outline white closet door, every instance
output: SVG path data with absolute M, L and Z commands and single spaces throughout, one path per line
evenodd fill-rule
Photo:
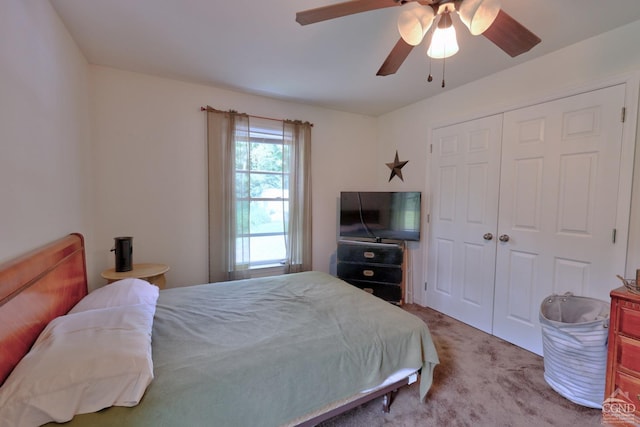
M 426 302 L 428 306 L 489 333 L 492 329 L 496 243 L 500 166 L 500 150 L 502 114 L 437 129 L 432 132 L 431 195 Z
M 538 354 L 542 354 L 541 332 L 538 319 L 541 300 L 552 293 L 572 292 L 609 301 L 608 293 L 615 284 L 615 275 L 624 271 L 627 236 L 618 235 L 615 244 L 613 235 L 616 224 L 622 132 L 621 112 L 624 104 L 625 86 L 619 85 L 509 112 L 504 115 L 498 233 L 503 241 L 498 242 L 496 268 L 493 334 Z

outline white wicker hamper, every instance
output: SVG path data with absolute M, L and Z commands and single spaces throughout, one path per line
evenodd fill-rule
M 592 298 L 577 296 L 568 293 L 564 295 L 552 295 L 544 299 L 541 304 L 539 318 L 542 330 L 545 381 L 558 393 L 572 402 L 591 408 L 601 408 L 604 400 L 605 380 L 607 357 L 607 344 L 610 306 L 607 302 Z

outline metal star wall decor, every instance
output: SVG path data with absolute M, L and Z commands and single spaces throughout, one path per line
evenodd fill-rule
M 386 164 L 391 170 L 390 176 L 389 179 L 389 183 L 393 178 L 394 176 L 398 176 L 404 182 L 401 170 L 408 162 L 408 160 L 406 161 L 399 161 L 399 157 L 396 149 L 395 157 L 394 161 L 391 163 L 386 163 Z

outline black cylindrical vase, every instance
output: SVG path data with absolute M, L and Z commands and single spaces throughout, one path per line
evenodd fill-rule
M 132 241 L 133 237 L 114 237 L 115 243 L 115 272 L 124 272 L 132 270 Z

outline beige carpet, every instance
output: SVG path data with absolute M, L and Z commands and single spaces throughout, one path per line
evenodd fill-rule
M 406 305 L 406 310 L 422 318 L 429 325 L 441 363 L 435 368 L 434 383 L 425 402 L 419 402 L 417 383 L 400 390 L 393 401 L 390 414 L 383 413 L 380 398 L 324 423 L 321 427 L 369 427 L 382 426 L 405 427 L 421 426 L 516 427 L 573 426 L 601 426 L 601 410 L 583 407 L 565 399 L 548 386 L 543 377 L 543 358 L 432 310 L 414 305 Z

